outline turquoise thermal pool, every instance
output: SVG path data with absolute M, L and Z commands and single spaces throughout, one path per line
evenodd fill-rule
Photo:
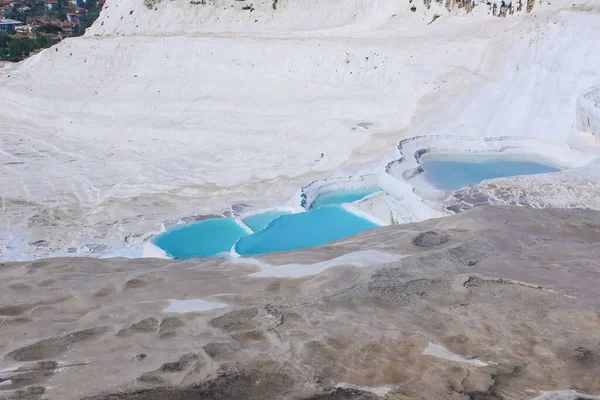
M 244 224 L 248 226 L 253 232 L 258 232 L 262 230 L 268 226 L 272 221 L 284 215 L 290 214 L 290 212 L 282 211 L 272 211 L 250 216 L 243 219 Z
M 527 161 L 505 160 L 494 158 L 487 158 L 477 157 L 470 161 L 467 155 L 458 159 L 448 159 L 424 158 L 422 165 L 424 172 L 425 178 L 434 186 L 439 190 L 452 191 L 490 179 L 523 175 L 529 175 L 561 171 L 555 167 L 535 162 Z
M 254 255 L 272 252 L 298 249 L 320 245 L 357 234 L 362 231 L 378 227 L 375 223 L 351 213 L 338 206 L 328 206 L 307 212 L 287 215 L 282 216 L 274 221 L 265 229 L 250 236 L 243 237 L 236 243 L 236 252 L 241 255 Z
M 375 187 L 354 190 L 329 192 L 318 196 L 308 212 L 294 213 L 279 210 L 268 211 L 243 218 L 242 224 L 231 218 L 210 219 L 171 230 L 160 235 L 154 240 L 154 244 L 163 250 L 170 256 L 177 259 L 185 259 L 195 257 L 216 257 L 223 253 L 230 253 L 232 249 L 240 255 L 254 255 L 305 248 L 320 245 L 354 235 L 362 231 L 379 226 L 371 221 L 346 210 L 340 204 L 353 202 L 382 189 Z M 247 225 L 251 232 L 242 226 Z
M 310 210 L 330 205 L 338 205 L 346 203 L 351 203 L 361 199 L 373 193 L 381 191 L 381 189 L 377 187 L 372 187 L 368 188 L 364 188 L 353 190 L 339 190 L 328 192 L 320 195 L 315 199 L 310 206 Z
M 250 235 L 249 233 L 233 219 L 225 218 L 219 218 L 217 219 L 210 219 L 171 230 L 160 235 L 155 239 L 154 244 L 162 249 L 169 255 L 177 259 L 183 259 L 195 257 L 212 257 L 224 252 L 228 253 L 239 238 Z

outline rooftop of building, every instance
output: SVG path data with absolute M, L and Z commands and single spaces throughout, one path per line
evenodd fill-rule
M 23 24 L 23 22 L 16 20 L 5 18 L 0 18 L 0 24 Z

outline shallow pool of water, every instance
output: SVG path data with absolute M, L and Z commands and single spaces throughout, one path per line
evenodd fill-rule
M 370 188 L 364 188 L 353 190 L 341 190 L 328 192 L 318 196 L 314 202 L 310 206 L 310 210 L 330 205 L 336 205 L 353 202 L 361 199 L 375 192 L 381 191 L 381 189 L 377 187 L 372 187 Z
M 189 225 L 163 233 L 155 239 L 154 243 L 169 255 L 177 259 L 183 259 L 195 257 L 209 257 L 218 255 L 220 253 L 229 252 L 237 240 L 250 234 L 232 219 L 224 218 L 218 219 L 211 219 Z
M 284 215 L 274 221 L 265 229 L 250 236 L 242 237 L 236 245 L 236 252 L 241 255 L 253 255 L 304 248 L 320 245 L 357 234 L 362 231 L 379 226 L 372 222 L 349 212 L 338 206 L 329 206 L 302 213 Z
M 470 185 L 476 184 L 484 180 L 505 177 L 546 173 L 551 172 L 556 172 L 561 170 L 555 167 L 535 162 L 493 159 L 485 160 L 479 159 L 472 161 L 467 161 L 462 158 L 460 160 L 442 159 L 424 159 L 422 165 L 425 172 L 425 178 L 435 187 L 440 190 L 451 191 L 457 190 Z
M 268 224 L 274 220 L 284 215 L 290 214 L 289 212 L 283 211 L 271 211 L 247 217 L 243 219 L 244 224 L 246 224 L 253 232 L 257 232 L 262 230 L 267 227 Z

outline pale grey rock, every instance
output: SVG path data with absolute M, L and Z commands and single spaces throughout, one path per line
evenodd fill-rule
M 250 277 L 260 267 L 240 260 L 197 259 L 184 262 L 154 259 L 118 259 L 64 258 L 0 264 L 0 302 L 1 318 L 0 399 L 161 399 L 309 399 L 318 400 L 353 399 L 533 399 L 537 397 L 557 399 L 588 398 L 600 394 L 600 263 L 600 212 L 576 209 L 534 209 L 522 207 L 490 206 L 473 209 L 450 217 L 406 225 L 382 227 L 326 246 L 259 257 L 258 261 L 273 265 L 318 263 L 357 251 L 374 250 L 404 256 L 396 261 L 362 268 L 340 265 L 299 279 Z M 163 312 L 171 299 L 201 299 L 229 305 L 225 308 L 175 314 Z M 440 351 L 424 352 L 431 344 Z

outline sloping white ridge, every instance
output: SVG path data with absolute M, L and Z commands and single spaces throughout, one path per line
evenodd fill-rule
M 534 13 L 497 18 L 490 16 L 486 5 L 466 14 L 464 9 L 451 11 L 434 1 L 428 10 L 420 1 L 414 13 L 411 4 L 389 0 L 279 0 L 275 10 L 271 1 L 208 1 L 208 5 L 193 5 L 187 0 L 162 1 L 148 8 L 142 0 L 108 0 L 99 20 L 83 38 L 69 39 L 19 64 L 0 70 L 0 176 L 1 196 L 0 257 L 34 257 L 64 254 L 110 254 L 121 246 L 138 246 L 166 220 L 176 220 L 184 216 L 224 212 L 237 201 L 261 207 L 275 207 L 286 203 L 306 183 L 336 175 L 376 174 L 396 156 L 394 146 L 408 135 L 427 135 L 483 137 L 516 136 L 564 142 L 580 129 L 583 115 L 596 115 L 583 94 L 600 84 L 600 47 L 590 45 L 589 38 L 600 37 L 600 20 L 594 2 L 587 2 L 585 13 L 571 2 L 535 3 Z M 396 220 L 431 218 L 430 210 L 398 192 L 394 196 Z M 595 190 L 593 173 L 582 182 L 587 192 Z M 587 125 L 594 130 L 594 116 Z M 254 10 L 242 10 L 252 2 Z M 441 17 L 430 24 L 436 12 Z

